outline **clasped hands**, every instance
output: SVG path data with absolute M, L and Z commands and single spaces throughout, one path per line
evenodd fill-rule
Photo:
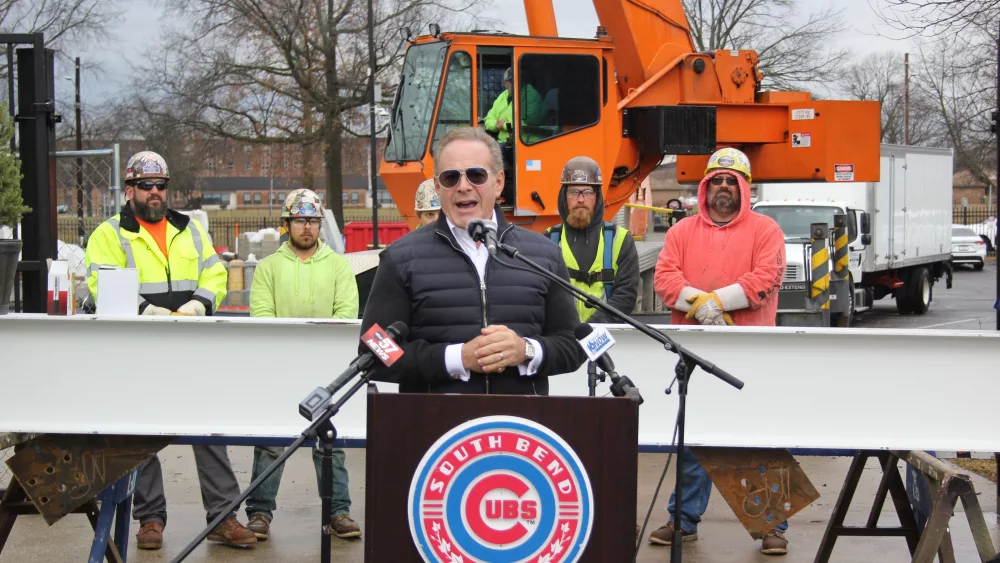
M 482 373 L 501 372 L 507 367 L 521 365 L 525 360 L 525 340 L 512 330 L 503 325 L 490 325 L 481 330 L 481 335 L 462 345 L 462 362 L 465 369 Z
M 735 324 L 729 314 L 725 311 L 719 298 L 713 291 L 709 293 L 700 293 L 690 296 L 686 300 L 691 306 L 685 318 L 689 320 L 694 319 L 703 325 L 716 325 L 723 326 Z

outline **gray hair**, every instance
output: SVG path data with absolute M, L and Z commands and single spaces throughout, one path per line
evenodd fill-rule
M 436 177 L 440 171 L 438 165 L 441 154 L 446 146 L 452 142 L 460 140 L 477 141 L 486 146 L 490 154 L 490 160 L 489 167 L 495 175 L 503 170 L 503 161 L 500 147 L 496 140 L 480 128 L 468 127 L 462 127 L 448 131 L 437 143 L 433 150 L 434 166 L 434 172 Z

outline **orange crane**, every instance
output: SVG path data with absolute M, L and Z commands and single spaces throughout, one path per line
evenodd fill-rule
M 414 197 L 418 184 L 433 176 L 432 146 L 446 131 L 458 127 L 485 124 L 486 115 L 503 88 L 503 74 L 512 69 L 513 126 L 502 139 L 506 180 L 500 204 L 508 220 L 539 232 L 560 221 L 557 208 L 560 172 L 566 160 L 584 154 L 602 165 L 607 220 L 612 217 L 665 155 L 677 155 L 677 180 L 683 183 L 699 181 L 709 154 L 723 146 L 741 148 L 751 160 L 754 181 L 877 181 L 879 177 L 879 106 L 877 102 L 813 100 L 810 93 L 762 91 L 757 52 L 746 50 L 696 52 L 681 0 L 592 0 L 600 22 L 595 39 L 559 38 L 551 0 L 524 0 L 530 36 L 490 32 L 442 33 L 432 24 L 430 33 L 409 42 L 392 111 L 390 129 L 379 172 L 403 217 L 415 228 Z

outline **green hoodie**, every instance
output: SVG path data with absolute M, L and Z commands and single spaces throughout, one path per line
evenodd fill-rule
M 303 261 L 290 248 L 288 242 L 284 242 L 276 253 L 261 260 L 255 270 L 250 295 L 251 317 L 313 318 L 356 319 L 358 315 L 359 299 L 356 280 L 349 262 L 321 241 L 314 256 Z

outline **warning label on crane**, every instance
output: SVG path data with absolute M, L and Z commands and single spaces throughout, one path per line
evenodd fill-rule
M 835 170 L 834 181 L 840 182 L 845 181 L 849 182 L 854 181 L 854 174 L 855 166 L 852 164 L 835 164 Z
M 793 109 L 791 113 L 791 120 L 811 120 L 815 119 L 815 110 L 812 108 L 808 108 L 806 109 Z
M 792 133 L 792 148 L 802 148 L 811 147 L 811 133 Z

